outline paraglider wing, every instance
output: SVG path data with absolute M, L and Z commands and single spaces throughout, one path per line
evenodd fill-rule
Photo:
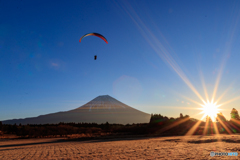
M 79 42 L 81 42 L 81 41 L 84 37 L 91 36 L 96 36 L 102 39 L 108 44 L 108 42 L 106 38 L 102 35 L 98 33 L 89 33 L 84 35 L 80 38 Z

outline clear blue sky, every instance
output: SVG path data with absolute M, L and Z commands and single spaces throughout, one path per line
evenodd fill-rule
M 61 111 L 67 111 L 78 107 L 98 96 L 107 94 L 135 108 L 148 113 L 158 113 L 171 117 L 178 117 L 180 113 L 187 114 L 194 118 L 200 119 L 202 115 L 196 115 L 201 111 L 194 109 L 201 107 L 192 101 L 202 103 L 196 91 L 206 100 L 200 74 L 202 72 L 206 88 L 211 100 L 217 79 L 220 79 L 215 100 L 219 97 L 228 89 L 228 91 L 217 104 L 220 104 L 240 96 L 239 72 L 240 66 L 240 23 L 240 1 L 225 1 L 169 0 L 144 0 L 131 1 L 93 0 L 67 0 L 52 1 L 42 0 L 0 0 L 0 120 L 30 117 Z M 223 114 L 229 119 L 230 112 L 233 107 L 240 111 L 239 99 L 221 106 Z M 85 38 L 79 43 L 80 36 L 91 32 L 96 32 L 105 36 L 109 43 L 107 44 L 98 37 L 90 36 Z M 99 56 L 95 62 L 94 55 Z

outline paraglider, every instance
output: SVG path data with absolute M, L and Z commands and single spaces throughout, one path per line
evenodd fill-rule
M 80 43 L 81 41 L 84 37 L 91 36 L 96 36 L 100 38 L 106 42 L 108 45 L 108 42 L 106 38 L 102 35 L 98 33 L 90 33 L 83 35 L 79 40 Z M 95 55 L 94 58 L 95 61 L 97 59 L 97 55 Z
M 80 43 L 81 41 L 84 37 L 91 36 L 96 36 L 102 39 L 108 44 L 108 42 L 106 38 L 102 35 L 98 33 L 90 33 L 83 35 L 79 40 Z

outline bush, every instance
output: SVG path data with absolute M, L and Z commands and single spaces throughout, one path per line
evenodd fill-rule
M 231 118 L 233 119 L 240 120 L 238 112 L 235 108 L 233 108 L 230 114 L 231 114 Z

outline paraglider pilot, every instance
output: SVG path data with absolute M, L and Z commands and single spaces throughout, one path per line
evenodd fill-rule
M 97 55 L 95 55 L 94 58 L 95 61 L 97 59 Z

